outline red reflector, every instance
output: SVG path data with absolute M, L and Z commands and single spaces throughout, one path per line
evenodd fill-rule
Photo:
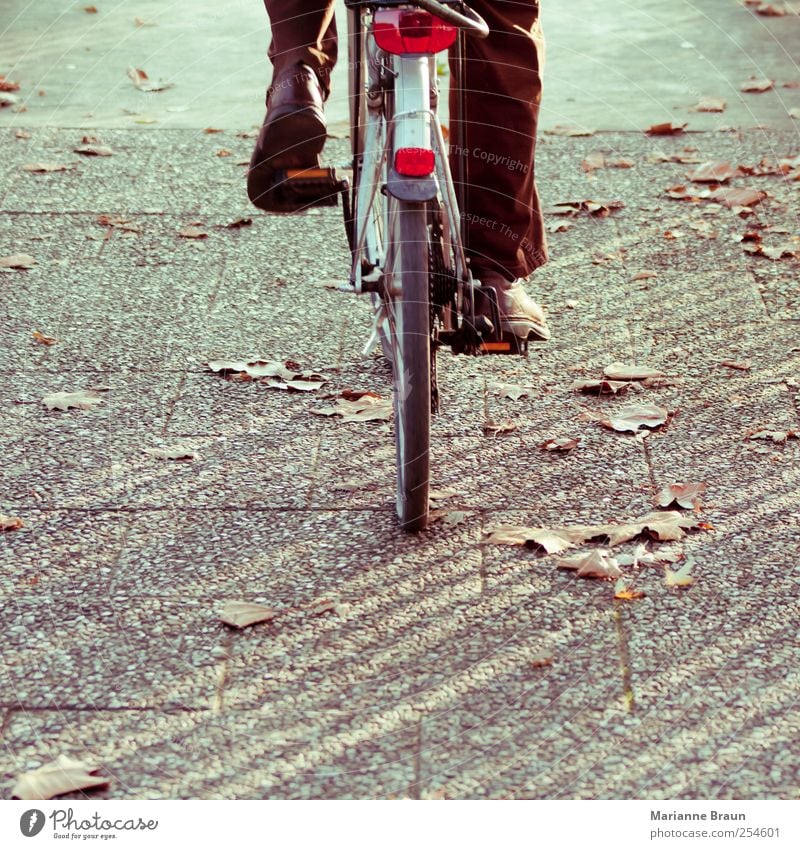
M 374 12 L 373 33 L 378 46 L 389 53 L 398 54 L 433 54 L 447 49 L 455 42 L 457 35 L 457 28 L 450 25 L 426 11 L 418 10 L 385 9 Z
M 395 169 L 400 175 L 420 177 L 429 175 L 433 172 L 435 160 L 433 150 L 423 148 L 411 147 L 397 149 L 395 156 Z

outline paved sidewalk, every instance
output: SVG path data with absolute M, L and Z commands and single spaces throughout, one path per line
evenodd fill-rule
M 578 139 L 543 135 L 537 167 L 546 203 L 618 198 L 625 206 L 604 217 L 550 215 L 552 261 L 533 279 L 555 337 L 525 359 L 440 357 L 443 409 L 434 426 L 433 487 L 455 491 L 442 505 L 465 514 L 460 524 L 437 523 L 416 538 L 398 532 L 393 511 L 394 439 L 386 423 L 350 424 L 310 414 L 324 396 L 353 387 L 390 395 L 390 375 L 380 359 L 359 354 L 370 324 L 365 303 L 325 285 L 346 277 L 347 253 L 338 209 L 274 218 L 247 209 L 241 164 L 253 143 L 232 129 L 103 129 L 97 132 L 114 156 L 87 158 L 72 153 L 84 130 L 32 126 L 28 139 L 0 130 L 0 255 L 30 253 L 34 268 L 0 273 L 0 429 L 4 445 L 0 513 L 22 518 L 25 527 L 0 534 L 0 592 L 5 640 L 0 675 L 0 791 L 7 799 L 17 775 L 65 754 L 95 762 L 111 781 L 92 798 L 391 798 L 798 798 L 800 441 L 747 440 L 753 430 L 800 431 L 800 261 L 748 255 L 736 239 L 764 224 L 764 242 L 797 250 L 798 182 L 775 176 L 736 176 L 731 185 L 770 193 L 748 217 L 714 203 L 672 200 L 664 189 L 686 182 L 692 164 L 653 160 L 688 157 L 750 166 L 800 153 L 796 130 L 742 128 L 651 138 L 639 132 L 606 132 Z M 700 518 L 711 527 L 689 535 L 680 548 L 695 561 L 692 587 L 667 588 L 662 564 L 629 568 L 645 598 L 615 601 L 613 583 L 578 579 L 535 550 L 484 544 L 485 532 L 503 523 L 554 526 L 626 521 L 652 510 L 662 486 L 687 481 L 708 483 Z M 322 391 L 292 394 L 207 373 L 206 360 L 251 357 L 293 361 L 331 376 Z M 570 387 L 615 361 L 658 368 L 672 379 L 618 398 L 580 395 Z M 673 412 L 670 422 L 642 440 L 578 419 L 586 409 L 610 414 L 631 403 L 655 403 Z M 274 621 L 235 632 L 219 622 L 221 608 L 231 598 L 262 603 L 280 611 Z M 49 411 L 40 400 L 49 392 L 107 387 L 95 410 Z M 199 453 L 194 461 L 161 461 L 141 449 L 179 444 Z M 580 162 L 596 150 L 634 166 L 584 172 Z M 538 447 L 555 435 L 581 437 L 580 447 L 559 457 Z M 487 387 L 496 381 L 531 387 L 529 396 L 514 401 Z M 486 416 L 517 423 L 508 436 L 484 437 Z M 22 167 L 31 162 L 77 163 L 68 171 L 34 175 Z M 347 141 L 332 140 L 328 161 L 345 162 Z M 208 238 L 183 239 L 178 232 L 196 222 Z M 135 231 L 97 222 L 100 215 L 126 220 Z M 50 347 L 33 341 L 34 329 L 59 340 Z M 253 224 L 228 228 L 245 215 Z

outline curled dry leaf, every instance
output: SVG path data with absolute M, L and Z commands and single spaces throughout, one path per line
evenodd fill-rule
M 127 75 L 137 89 L 144 92 L 159 92 L 171 88 L 175 84 L 165 82 L 162 80 L 151 79 L 144 70 L 129 66 L 126 71 Z
M 573 125 L 558 124 L 544 130 L 545 134 L 566 137 L 582 137 L 594 135 L 595 130 Z
M 633 582 L 631 579 L 620 577 L 615 584 L 614 593 L 614 598 L 621 600 L 635 600 L 645 597 L 645 593 L 641 591 L 634 589 Z
M 675 125 L 671 122 L 665 122 L 652 125 L 646 130 L 647 135 L 655 136 L 674 135 L 684 133 L 688 124 Z
M 270 621 L 279 615 L 279 611 L 262 605 L 240 601 L 229 601 L 225 605 L 220 615 L 220 621 L 232 627 L 241 629 L 260 622 Z
M 781 444 L 785 443 L 788 439 L 800 439 L 800 432 L 792 429 L 784 430 L 776 430 L 762 429 L 748 433 L 746 438 L 750 440 L 770 440 L 776 443 Z
M 27 254 L 16 254 L 8 256 L 0 257 L 0 268 L 22 270 L 26 270 L 31 268 L 36 264 L 36 260 L 31 256 Z
M 203 229 L 193 224 L 192 225 L 188 225 L 178 232 L 179 237 L 190 239 L 204 239 L 208 238 L 208 232 Z
M 635 384 L 628 381 L 619 381 L 603 379 L 588 379 L 575 381 L 570 388 L 575 391 L 580 391 L 585 393 L 601 395 L 606 394 L 613 394 L 615 395 L 627 392 Z
M 702 501 L 702 494 L 707 490 L 707 485 L 704 481 L 697 483 L 681 483 L 668 485 L 662 488 L 658 495 L 657 500 L 658 506 L 666 508 L 670 507 L 675 504 L 686 509 L 697 509 L 700 505 Z
M 22 166 L 24 170 L 30 173 L 38 174 L 60 172 L 71 170 L 75 167 L 73 163 L 43 162 L 35 162 L 33 163 L 28 163 Z
M 0 108 L 4 108 L 13 106 L 17 104 L 18 100 L 17 96 L 13 94 L 2 91 L 0 91 Z M 14 111 L 20 111 L 19 109 Z M 23 108 L 21 111 L 25 111 Z
M 507 418 L 499 421 L 488 419 L 484 421 L 483 426 L 484 435 L 489 436 L 495 436 L 508 434 L 516 431 L 517 427 L 516 423 L 512 420 Z
M 625 381 L 640 380 L 663 376 L 663 372 L 647 367 L 626 364 L 615 362 L 604 368 L 603 372 L 606 377 L 612 380 L 621 380 Z
M 102 226 L 111 227 L 128 232 L 137 233 L 143 232 L 140 227 L 129 220 L 118 215 L 102 214 L 96 218 L 96 223 Z
M 752 368 L 752 364 L 750 360 L 747 360 L 739 362 L 730 360 L 725 360 L 720 363 L 721 366 L 734 370 L 748 371 Z
M 73 408 L 85 410 L 90 410 L 104 401 L 97 391 L 87 390 L 72 392 L 61 391 L 47 395 L 41 401 L 51 410 L 67 410 Z
M 672 571 L 669 567 L 665 567 L 665 585 L 668 587 L 682 587 L 689 586 L 694 583 L 694 578 L 690 573 L 693 566 L 693 560 L 687 559 L 686 563 L 676 571 Z
M 561 215 L 568 216 L 589 215 L 595 217 L 606 217 L 613 211 L 624 208 L 624 202 L 617 199 L 600 201 L 588 199 L 582 200 L 558 203 L 544 208 L 544 215 Z
M 654 565 L 666 562 L 673 563 L 683 559 L 683 551 L 678 547 L 662 546 L 656 551 L 650 551 L 645 543 L 640 543 L 636 547 L 633 553 L 621 553 L 617 555 L 617 560 L 620 566 L 631 566 L 636 569 L 641 565 Z
M 513 400 L 518 400 L 523 397 L 527 397 L 530 395 L 531 387 L 525 387 L 517 385 L 505 383 L 491 383 L 488 387 L 501 397 L 509 398 Z
M 0 531 L 4 532 L 9 531 L 17 530 L 25 526 L 20 518 L 0 513 Z
M 725 111 L 726 105 L 726 100 L 722 98 L 705 97 L 700 99 L 697 105 L 692 108 L 692 111 L 699 112 L 721 113 Z
M 501 525 L 487 532 L 488 536 L 485 542 L 489 544 L 506 545 L 520 545 L 534 549 L 542 549 L 548 554 L 558 553 L 575 546 L 570 537 L 562 531 L 539 527 L 532 527 L 509 525 Z
M 657 272 L 650 270 L 644 270 L 636 272 L 629 278 L 633 281 L 639 281 L 641 280 L 657 278 L 658 275 Z
M 531 659 L 530 664 L 531 668 L 542 668 L 552 666 L 554 658 L 550 655 L 542 654 Z
M 687 178 L 693 182 L 702 183 L 724 183 L 736 176 L 740 176 L 741 172 L 729 162 L 721 161 L 709 161 L 698 165 L 698 167 L 687 173 Z
M 720 187 L 708 193 L 707 198 L 708 200 L 722 205 L 728 208 L 743 207 L 751 207 L 759 203 L 767 197 L 767 193 L 756 189 L 738 188 L 730 188 Z
M 38 330 L 33 330 L 32 335 L 34 341 L 45 346 L 51 346 L 57 343 L 58 340 L 56 338 L 48 336 L 42 333 Z
M 761 93 L 769 90 L 774 87 L 774 80 L 766 78 L 760 78 L 752 77 L 740 85 L 740 91 L 751 93 Z
M 225 225 L 224 226 L 228 229 L 240 229 L 244 227 L 252 225 L 253 219 L 249 217 L 241 217 Z
M 579 416 L 579 420 L 586 421 L 597 421 L 605 428 L 621 432 L 638 432 L 642 427 L 655 428 L 665 423 L 669 416 L 669 410 L 653 405 L 632 405 L 624 407 L 609 419 L 602 415 L 589 411 L 583 413 Z
M 568 452 L 578 447 L 579 443 L 579 438 L 555 437 L 541 444 L 540 448 L 546 451 L 553 452 Z
M 460 494 L 459 491 L 453 488 L 445 487 L 447 488 L 435 489 L 429 490 L 429 500 L 432 502 L 440 502 Z
M 588 154 L 581 164 L 584 171 L 589 173 L 595 170 L 606 168 L 622 168 L 626 169 L 634 166 L 634 161 L 626 158 L 609 158 L 603 151 L 593 151 Z
M 108 157 L 112 156 L 114 152 L 109 146 L 98 144 L 86 143 L 80 145 L 74 149 L 74 152 L 87 156 Z
M 82 761 L 61 754 L 57 759 L 37 769 L 20 775 L 12 791 L 12 797 L 25 800 L 46 800 L 70 792 L 109 785 L 109 778 L 97 775 L 99 768 Z
M 8 80 L 5 75 L 0 75 L 0 92 L 12 92 L 20 90 L 20 83 L 16 81 Z
M 199 455 L 193 449 L 178 445 L 162 448 L 144 448 L 143 452 L 158 459 L 171 460 L 195 460 Z
M 557 566 L 561 569 L 575 570 L 577 577 L 614 580 L 622 576 L 622 572 L 619 568 L 616 560 L 601 549 L 596 549 L 590 552 L 557 560 Z
M 441 524 L 445 526 L 455 526 L 465 522 L 470 514 L 466 511 L 438 509 L 429 512 L 429 518 L 431 522 L 441 521 Z
M 392 414 L 392 399 L 386 399 L 375 393 L 364 392 L 356 399 L 341 396 L 337 398 L 334 406 L 309 410 L 314 414 L 324 416 L 341 416 L 343 422 L 390 421 Z
M 582 543 L 597 540 L 613 547 L 620 544 L 643 536 L 663 541 L 677 541 L 684 537 L 686 531 L 698 529 L 702 526 L 692 518 L 676 511 L 655 511 L 626 523 L 585 526 L 573 526 L 561 530 L 576 542 Z

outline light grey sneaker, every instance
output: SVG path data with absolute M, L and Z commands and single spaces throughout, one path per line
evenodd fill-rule
M 552 337 L 542 307 L 526 293 L 521 279 L 511 281 L 499 276 L 480 280 L 496 288 L 503 329 L 519 338 L 547 341 Z

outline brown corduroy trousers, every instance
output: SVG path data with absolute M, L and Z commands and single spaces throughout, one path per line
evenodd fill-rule
M 510 278 L 525 277 L 547 260 L 547 250 L 540 203 L 536 187 L 534 160 L 544 58 L 544 42 L 539 21 L 539 0 L 471 0 L 471 6 L 485 18 L 492 30 L 487 39 L 467 38 L 464 79 L 451 79 L 451 131 L 456 130 L 455 121 L 462 122 L 462 150 L 451 145 L 450 156 L 454 174 L 458 174 L 457 161 L 460 156 L 465 167 L 464 209 L 460 212 L 466 221 L 467 251 L 478 277 L 489 269 Z M 333 0 L 264 0 L 271 23 L 272 37 L 269 53 L 276 75 L 300 61 L 315 69 L 326 91 L 337 56 L 337 40 Z M 460 86 L 465 90 L 465 115 L 456 115 L 456 92 Z

